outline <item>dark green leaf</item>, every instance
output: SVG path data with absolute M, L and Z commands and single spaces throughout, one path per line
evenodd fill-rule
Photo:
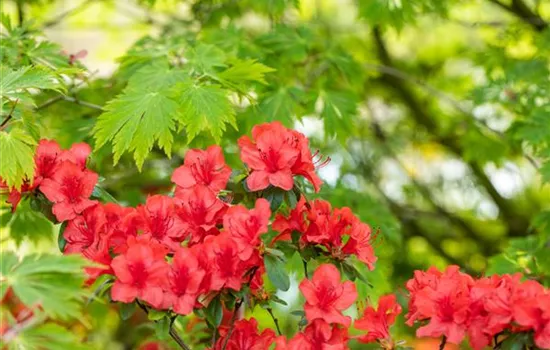
M 264 257 L 264 261 L 267 274 L 269 279 L 273 284 L 277 288 L 283 291 L 287 291 L 290 287 L 290 280 L 286 270 L 284 261 L 277 257 L 270 255 L 266 254 Z

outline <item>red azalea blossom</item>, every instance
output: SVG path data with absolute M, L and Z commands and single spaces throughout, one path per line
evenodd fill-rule
M 163 244 L 172 251 L 180 247 L 180 243 L 184 240 L 184 226 L 182 222 L 176 214 L 176 207 L 173 198 L 161 195 L 154 195 L 147 198 L 145 205 L 142 205 L 137 208 L 138 218 L 139 216 L 138 228 L 147 234 L 150 234 L 152 238 L 158 242 Z
M 192 149 L 187 152 L 185 156 L 184 164 L 175 170 L 171 179 L 177 186 L 175 195 L 180 196 L 182 190 L 189 189 L 197 185 L 203 185 L 216 193 L 225 188 L 231 174 L 231 169 L 226 165 L 221 147 L 214 145 L 207 148 L 207 150 Z
M 207 250 L 208 257 L 210 266 L 209 271 L 211 274 L 211 284 L 209 289 L 214 292 L 223 288 L 229 288 L 239 291 L 241 287 L 246 266 L 239 257 L 239 250 L 237 244 L 231 236 L 227 232 L 223 232 L 217 236 L 208 236 L 204 242 L 204 246 Z
M 277 214 L 274 221 L 272 225 L 273 230 L 281 233 L 273 239 L 273 241 L 282 240 L 291 240 L 291 236 L 292 232 L 296 231 L 300 233 L 306 232 L 307 228 L 307 223 L 305 219 L 306 214 L 308 210 L 306 203 L 305 197 L 301 196 L 294 209 L 292 209 L 287 217 L 281 214 Z
M 349 349 L 347 343 L 349 339 L 347 329 L 335 325 L 331 325 L 320 319 L 317 319 L 307 326 L 303 333 L 296 334 L 291 340 L 285 341 L 284 337 L 278 337 L 276 340 L 276 345 L 275 350 L 345 350 Z
M 301 244 L 322 245 L 334 259 L 343 260 L 349 255 L 356 255 L 359 260 L 367 265 L 370 270 L 374 270 L 374 264 L 377 259 L 371 244 L 372 238 L 370 226 L 361 222 L 352 212 L 349 208 L 333 209 L 329 202 L 322 200 L 315 200 L 307 204 L 302 197 L 294 209 L 290 211 L 288 218 L 278 213 L 271 228 L 281 233 L 273 240 L 290 240 L 292 232 L 297 231 L 301 234 Z M 347 242 L 344 244 L 346 236 L 348 236 Z
M 232 331 L 225 347 L 224 346 L 229 329 L 228 327 L 220 327 L 219 332 L 220 332 L 220 336 L 212 350 L 218 350 L 224 349 L 229 350 L 264 350 L 269 348 L 275 339 L 275 334 L 272 329 L 267 329 L 260 333 L 258 330 L 258 323 L 253 317 L 249 320 L 240 320 L 235 323 Z
M 363 316 L 354 323 L 355 328 L 368 331 L 368 334 L 358 337 L 359 341 L 365 343 L 369 343 L 382 340 L 392 340 L 388 329 L 395 321 L 396 317 L 400 314 L 402 310 L 401 306 L 397 303 L 395 295 L 391 294 L 390 295 L 382 296 L 379 301 L 377 311 L 371 305 L 365 309 Z
M 204 276 L 205 272 L 199 265 L 198 261 L 192 250 L 188 248 L 179 248 L 174 255 L 170 271 L 168 274 L 168 282 L 169 286 L 166 292 L 164 303 L 166 308 L 172 306 L 174 312 L 182 315 L 186 315 L 192 312 L 194 307 L 201 283 Z
M 124 245 L 126 244 L 128 237 L 132 236 L 135 237 L 137 233 L 139 222 L 138 214 L 135 208 L 123 207 L 114 203 L 108 203 L 104 205 L 105 216 L 110 233 L 109 238 L 109 247 L 117 254 L 125 250 Z
M 249 210 L 240 204 L 229 208 L 224 217 L 224 228 L 236 242 L 239 250 L 239 257 L 244 261 L 248 260 L 251 256 L 253 252 L 261 244 L 260 235 L 268 232 L 268 224 L 271 213 L 269 202 L 264 197 L 256 200 L 255 208 Z
M 253 141 L 247 136 L 243 136 L 237 141 L 241 151 L 241 160 L 250 167 L 251 172 L 246 181 L 250 190 L 257 191 L 264 189 L 271 185 L 287 190 L 291 190 L 294 184 L 293 175 L 303 175 L 313 183 L 317 192 L 321 183 L 314 171 L 314 167 L 311 153 L 307 149 L 307 139 L 300 133 L 287 129 L 279 121 L 255 126 L 252 130 Z
M 207 235 L 216 235 L 220 232 L 216 226 L 222 222 L 227 206 L 224 202 L 217 198 L 215 194 L 202 185 L 198 185 L 190 189 L 180 193 L 180 197 L 175 199 L 176 206 L 176 213 L 181 223 L 182 235 L 185 237 L 190 236 L 189 244 L 194 244 L 202 242 Z
M 342 315 L 342 311 L 348 308 L 353 304 L 357 297 L 355 285 L 351 281 L 341 282 L 340 272 L 333 264 L 322 264 L 315 271 L 311 280 L 305 279 L 301 282 L 299 287 L 306 300 L 304 308 L 307 320 L 311 322 L 317 319 L 321 319 L 329 323 L 338 323 L 348 327 L 351 322 L 351 317 Z
M 39 186 L 44 179 L 51 178 L 57 170 L 60 165 L 63 161 L 68 161 L 78 166 L 82 169 L 85 168 L 87 159 L 92 150 L 88 144 L 82 143 L 73 144 L 69 150 L 65 151 L 61 149 L 57 142 L 44 139 L 40 141 L 35 154 L 35 175 L 33 183 L 34 186 Z
M 111 290 L 112 300 L 128 303 L 132 302 L 137 298 L 145 301 L 157 309 L 163 305 L 163 290 L 166 289 L 166 279 L 169 267 L 165 260 L 165 256 L 167 252 L 166 248 L 160 244 L 149 235 L 141 235 L 136 238 L 132 237 L 128 238 L 127 249 L 124 253 L 115 257 L 111 264 L 116 279 Z
M 55 172 L 51 178 L 47 178 L 42 181 L 40 186 L 40 190 L 50 201 L 54 203 L 52 210 L 53 213 L 60 222 L 73 219 L 80 214 L 86 209 L 96 204 L 97 201 L 89 199 L 98 180 L 98 175 L 71 162 L 67 161 L 63 161 Z
M 100 241 L 108 241 L 109 239 L 106 226 L 107 220 L 106 220 L 104 208 L 100 203 L 83 211 L 82 214 L 69 221 L 67 226 L 63 233 L 66 243 L 64 250 L 65 253 L 79 253 L 89 248 L 99 244 Z

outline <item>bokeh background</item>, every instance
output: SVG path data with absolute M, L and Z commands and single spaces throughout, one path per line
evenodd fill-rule
M 404 301 L 404 282 L 412 276 L 414 270 L 458 264 L 474 275 L 516 271 L 548 277 L 548 270 L 533 268 L 533 257 L 546 247 L 536 223 L 549 207 L 550 187 L 543 183 L 550 178 L 550 167 L 545 165 L 550 137 L 549 76 L 550 40 L 550 2 L 530 0 L 241 0 L 178 1 L 174 0 L 3 0 L 2 8 L 16 24 L 20 17 L 43 30 L 45 38 L 58 44 L 69 54 L 76 54 L 88 71 L 86 82 L 71 91 L 77 99 L 102 107 L 123 89 L 130 74 L 144 60 L 153 60 L 204 43 L 214 48 L 208 56 L 229 55 L 253 59 L 275 69 L 251 92 L 252 102 L 236 101 L 238 131 L 228 128 L 221 141 L 229 164 L 240 167 L 235 140 L 260 122 L 278 120 L 309 135 L 313 149 L 332 159 L 319 173 L 326 184 L 318 195 L 337 206 L 348 206 L 377 232 L 374 243 L 379 260 L 374 272 L 362 271 L 371 284 L 360 287 L 361 298 L 375 303 L 380 295 L 394 291 Z M 143 202 L 148 194 L 171 191 L 170 173 L 181 164 L 186 149 L 215 143 L 211 137 L 201 136 L 188 145 L 184 132 L 176 136 L 171 159 L 155 147 L 139 172 L 129 154 L 113 167 L 110 145 L 94 150 L 93 167 L 104 178 L 102 185 L 119 200 L 132 206 Z M 89 334 L 99 349 L 135 348 L 152 334 L 138 314 L 131 319 L 135 326 L 126 326 L 118 319 L 118 311 L 108 304 L 90 304 L 90 322 L 74 325 L 75 331 Z M 65 146 L 78 141 L 94 142 L 91 132 L 100 110 L 62 100 L 40 111 L 43 135 L 60 141 Z M 4 228 L 2 245 L 35 251 L 54 250 L 56 228 L 39 226 L 39 240 L 13 236 Z M 288 313 L 300 305 L 296 272 L 293 288 L 282 296 L 290 305 L 276 310 L 288 335 L 295 331 L 297 319 Z M 398 337 L 415 344 L 410 329 L 396 325 Z M 265 328 L 271 321 L 264 309 L 253 312 Z

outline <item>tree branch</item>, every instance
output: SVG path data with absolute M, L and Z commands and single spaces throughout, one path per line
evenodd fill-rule
M 94 2 L 97 1 L 101 1 L 99 0 L 86 0 L 81 3 L 77 6 L 62 13 L 58 15 L 50 20 L 46 21 L 43 25 L 43 28 L 48 28 L 56 25 L 64 19 L 79 12 L 80 12 L 90 5 Z
M 15 110 L 16 106 L 19 101 L 19 99 L 16 99 L 8 115 L 2 122 L 0 125 L 0 130 L 1 130 L 5 129 L 9 121 L 12 119 L 14 110 Z
M 487 0 L 515 16 L 522 20 L 524 22 L 532 26 L 536 31 L 541 32 L 548 28 L 548 23 L 538 14 L 531 10 L 523 0 L 512 0 L 511 4 L 506 4 L 498 0 Z
M 425 107 L 417 98 L 412 90 L 400 79 L 391 74 L 382 72 L 382 81 L 389 87 L 394 90 L 411 112 L 411 116 L 416 123 L 422 126 L 433 136 L 434 140 L 444 146 L 454 154 L 461 157 L 463 152 L 463 148 L 456 138 L 440 135 L 438 126 L 435 122 L 435 118 L 427 112 Z M 473 161 L 466 162 L 475 177 L 477 183 L 485 189 L 487 193 L 498 207 L 501 220 L 505 222 L 508 227 L 509 236 L 521 236 L 526 234 L 530 221 L 516 214 L 507 200 L 500 195 L 492 183 L 479 164 Z M 373 31 L 373 36 L 377 49 L 379 58 L 384 66 L 390 67 L 394 66 L 393 62 L 386 47 L 380 28 L 375 27 Z
M 23 23 L 25 19 L 24 4 L 23 5 L 24 0 L 16 0 L 16 4 L 18 20 L 18 23 L 20 27 L 23 26 Z

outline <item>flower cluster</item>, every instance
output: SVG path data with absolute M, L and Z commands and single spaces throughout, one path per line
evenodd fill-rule
M 0 180 L 0 186 L 9 193 L 8 200 L 14 210 L 24 195 L 47 200 L 56 222 L 63 222 L 62 238 L 64 254 L 79 254 L 96 263 L 86 269 L 90 283 L 105 273 L 112 277 L 111 300 L 125 303 L 138 302 L 141 308 L 161 310 L 163 317 L 196 313 L 206 319 L 213 334 L 212 349 L 266 349 L 272 347 L 278 350 L 324 349 L 345 350 L 352 339 L 362 343 L 376 342 L 384 349 L 396 349 L 399 343 L 393 341 L 390 328 L 402 310 L 394 295 L 381 296 L 376 309 L 370 304 L 354 322 L 345 312 L 357 302 L 358 295 L 354 281 L 342 281 L 340 268 L 353 280 L 353 274 L 346 271 L 352 255 L 372 271 L 375 261 L 371 228 L 356 217 L 349 208 L 333 208 L 329 202 L 318 199 L 309 202 L 295 180 L 298 175 L 304 178 L 318 191 L 321 181 L 314 172 L 319 163 L 311 153 L 305 136 L 276 122 L 254 126 L 251 139 L 245 135 L 239 139 L 240 157 L 247 166 L 243 173 L 235 172 L 226 164 L 222 149 L 218 146 L 188 150 L 182 165 L 173 172 L 171 179 L 175 186 L 173 195 L 156 194 L 148 196 L 144 203 L 134 208 L 96 200 L 98 175 L 86 167 L 91 148 L 81 142 L 64 151 L 55 141 L 41 140 L 35 154 L 35 174 L 18 189 L 9 188 Z M 446 341 L 459 345 L 467 336 L 473 349 L 482 349 L 496 339 L 520 332 L 532 334 L 535 344 L 542 348 L 550 348 L 550 292 L 536 281 L 523 280 L 520 274 L 475 278 L 459 271 L 458 266 L 450 266 L 443 273 L 431 267 L 427 272 L 417 271 L 406 286 L 410 294 L 406 324 L 422 323 L 416 332 L 418 337 L 442 337 Z M 323 260 L 309 280 L 307 267 L 299 288 L 305 300 L 302 323 L 305 327 L 289 339 L 269 329 L 260 331 L 254 317 L 246 320 L 241 305 L 247 302 L 264 306 L 270 300 L 277 301 L 263 286 L 265 272 L 276 287 L 289 284 L 284 271 L 284 256 L 298 252 L 305 263 L 312 255 Z M 17 305 L 14 320 L 23 321 L 29 314 Z M 274 198 L 277 193 L 287 202 L 282 211 Z M 353 326 L 360 335 L 349 335 L 348 330 Z M 216 306 L 215 316 L 206 312 Z M 293 249 L 288 252 L 273 247 L 284 247 Z M 3 303 L 12 299 L 8 292 Z M 0 327 L 0 334 L 10 331 Z
M 432 267 L 426 272 L 416 270 L 414 278 L 408 281 L 406 286 L 411 295 L 407 317 L 407 324 L 411 325 L 416 321 L 427 321 L 428 323 L 417 330 L 417 337 L 446 337 L 447 341 L 458 344 L 468 335 L 471 346 L 475 349 L 481 349 L 490 344 L 496 335 L 518 332 L 534 332 L 534 341 L 539 348 L 550 348 L 550 292 L 534 280 L 521 281 L 521 274 L 486 277 L 475 279 L 459 271 L 459 266 L 449 266 L 443 273 Z
M 333 209 L 330 203 L 319 199 L 308 203 L 302 196 L 296 206 L 287 216 L 278 213 L 272 226 L 274 230 L 280 233 L 274 240 L 290 240 L 293 232 L 298 232 L 300 237 L 300 245 L 321 246 L 327 254 L 336 260 L 343 260 L 350 255 L 356 255 L 359 260 L 364 263 L 372 270 L 376 259 L 372 245 L 372 234 L 370 226 L 360 221 L 349 208 Z
M 252 132 L 253 141 L 244 135 L 239 141 L 241 159 L 248 166 L 243 189 L 253 197 L 251 209 L 237 203 L 233 204 L 224 195 L 232 173 L 219 146 L 210 146 L 206 150 L 194 149 L 187 151 L 183 165 L 174 170 L 171 178 L 175 185 L 174 196 L 154 194 L 135 209 L 112 203 L 101 203 L 91 198 L 99 176 L 85 167 L 91 148 L 85 144 L 76 144 L 69 150 L 62 150 L 55 141 L 41 140 L 36 152 L 34 178 L 26 183 L 25 193 L 35 194 L 42 193 L 52 204 L 52 211 L 58 221 L 67 223 L 62 233 L 65 244 L 63 249 L 66 254 L 81 254 L 98 265 L 87 268 L 91 283 L 103 273 L 115 276 L 111 291 L 112 300 L 127 303 L 139 300 L 156 309 L 168 310 L 185 315 L 209 302 L 211 295 L 226 290 L 240 291 L 245 284 L 253 291 L 262 287 L 265 269 L 263 256 L 266 250 L 262 237 L 267 233 L 271 216 L 270 201 L 250 192 L 264 190 L 271 186 L 284 190 L 294 190 L 294 176 L 304 176 L 318 190 L 321 182 L 315 173 L 314 157 L 309 150 L 307 137 L 298 132 L 284 128 L 279 122 L 255 126 Z M 370 231 L 363 223 L 366 236 L 359 238 L 361 223 L 348 209 L 338 210 L 331 216 L 319 210 L 310 212 L 319 219 L 310 219 L 307 242 L 316 225 L 315 236 L 328 238 L 314 242 L 326 243 L 336 228 L 352 237 L 340 250 L 346 253 L 364 256 L 363 249 L 370 249 L 371 261 L 375 261 L 369 244 L 367 248 Z M 20 199 L 22 192 L 14 192 L 10 197 L 14 207 Z M 306 203 L 303 198 L 295 209 L 303 208 Z M 311 208 L 316 208 L 323 202 L 314 202 Z

